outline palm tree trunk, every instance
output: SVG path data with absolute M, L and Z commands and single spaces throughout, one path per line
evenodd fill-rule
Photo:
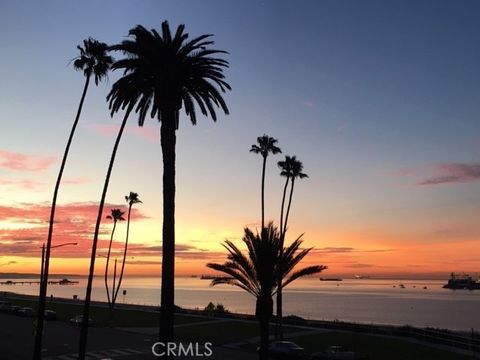
M 264 227 L 264 224 L 265 215 L 264 194 L 265 182 L 266 162 L 267 156 L 263 156 L 262 178 L 261 197 L 262 217 L 262 223 L 261 221 L 262 227 L 262 232 Z
M 113 275 L 112 294 L 112 296 L 115 291 L 116 280 L 117 266 L 117 258 L 115 258 Z M 113 319 L 114 306 L 114 302 L 112 298 L 112 303 L 109 310 L 109 322 L 112 323 Z M 113 327 L 113 324 L 112 325 Z
M 282 309 L 283 305 L 282 286 L 281 287 L 282 281 L 282 275 L 280 272 L 278 275 L 277 284 L 276 311 L 276 326 L 275 331 L 276 329 L 275 335 L 276 339 L 283 339 L 282 323 L 283 313 Z M 283 195 L 282 199 L 280 219 L 280 237 L 281 241 L 280 254 L 280 258 L 282 258 L 283 254 L 284 243 L 283 222 L 284 205 L 285 201 L 287 188 L 289 180 L 287 176 L 283 191 Z
M 129 114 L 133 106 L 129 106 L 126 112 L 118 133 L 113 149 L 109 165 L 106 176 L 101 198 L 96 222 L 91 255 L 89 272 L 83 315 L 79 344 L 79 360 L 84 360 L 87 346 L 88 326 L 93 278 L 95 265 L 96 253 L 98 238 L 104 205 L 110 179 L 118 147 L 127 121 Z
M 283 340 L 283 304 L 282 281 L 283 280 L 280 275 L 278 280 L 277 297 L 277 324 L 278 330 L 277 336 L 279 340 Z M 290 191 L 289 202 L 287 208 L 283 230 L 281 229 L 281 252 L 280 256 L 283 257 L 283 252 L 286 230 L 287 230 L 288 220 L 293 194 L 295 178 L 291 178 L 291 187 Z M 288 181 L 288 177 L 285 185 L 282 203 L 282 212 L 285 198 Z
M 286 194 L 288 183 L 290 178 L 288 177 L 287 176 L 286 181 L 284 187 L 282 201 L 281 205 L 280 224 L 280 236 L 282 236 L 283 232 L 283 222 L 284 206 L 285 202 Z M 283 247 L 283 243 L 282 241 L 282 245 Z
M 284 237 L 287 229 L 288 219 L 289 216 L 292 199 L 294 188 L 294 186 L 295 178 L 292 178 L 291 181 L 291 186 L 289 198 L 289 201 L 285 218 L 284 228 L 282 232 L 282 233 Z
M 162 252 L 162 271 L 161 294 L 160 322 L 159 327 L 159 340 L 165 343 L 173 341 L 174 337 L 174 280 L 175 246 L 175 174 L 176 116 L 178 111 L 173 110 L 161 112 L 161 145 L 162 149 L 164 170 L 163 177 L 163 229 Z
M 116 226 L 116 220 L 114 220 L 113 228 L 112 230 L 111 237 L 107 254 L 106 264 L 104 278 L 105 285 L 107 297 L 108 305 L 111 312 L 111 310 L 112 304 L 110 299 L 108 283 L 108 275 L 109 263 L 113 238 Z M 112 293 L 112 299 L 113 297 L 113 291 Z
M 117 297 L 120 289 L 123 276 L 126 259 L 128 246 L 129 234 L 129 230 L 130 220 L 131 214 L 132 204 L 130 204 L 129 207 L 127 225 L 126 239 L 125 243 L 124 250 L 122 265 L 120 273 L 119 278 L 118 284 L 114 295 L 112 294 L 113 298 L 112 305 L 112 311 L 116 301 Z
M 273 302 L 270 296 L 260 295 L 256 303 L 256 316 L 259 321 L 260 329 L 260 343 L 259 360 L 268 360 L 269 335 L 269 321 L 271 317 L 272 313 L 273 306 Z
M 57 178 L 54 190 L 50 215 L 48 235 L 46 247 L 45 260 L 43 272 L 43 280 L 40 285 L 39 304 L 38 303 L 37 325 L 35 339 L 33 359 L 37 360 L 41 359 L 42 340 L 44 320 L 44 315 L 46 304 L 46 299 L 48 280 L 50 256 L 53 231 L 56 205 L 57 198 L 60 185 L 69 151 L 77 125 L 79 120 L 83 105 L 87 92 L 90 80 L 90 76 L 87 76 L 75 119 L 71 129 Z

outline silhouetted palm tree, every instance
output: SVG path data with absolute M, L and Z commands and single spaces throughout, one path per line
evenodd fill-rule
M 280 233 L 282 236 L 283 232 L 283 223 L 284 207 L 286 195 L 287 188 L 289 183 L 289 181 L 292 175 L 292 164 L 294 160 L 295 162 L 295 156 L 291 157 L 289 156 L 285 156 L 285 160 L 284 161 L 280 161 L 277 163 L 279 168 L 281 169 L 280 175 L 286 178 L 285 184 L 284 186 L 281 206 L 280 221 Z
M 122 263 L 118 284 L 113 297 L 112 305 L 114 306 L 120 289 L 124 271 L 127 254 L 129 235 L 129 230 L 131 215 L 132 205 L 143 202 L 138 198 L 138 193 L 130 192 L 128 196 L 125 196 L 125 199 L 129 206 L 128 211 L 127 230 L 126 234 L 126 238 L 124 247 L 124 251 Z
M 303 169 L 303 165 L 294 155 L 291 159 L 290 173 L 291 171 L 290 178 L 291 184 L 290 191 L 289 200 L 285 217 L 284 226 L 282 233 L 284 237 L 287 229 L 288 221 L 293 194 L 295 182 L 297 178 L 301 179 L 308 178 L 308 174 L 302 173 Z
M 264 134 L 263 136 L 257 138 L 257 144 L 252 145 L 250 151 L 257 154 L 261 154 L 263 158 L 262 172 L 261 195 L 261 200 L 262 216 L 261 225 L 263 230 L 264 225 L 265 213 L 264 198 L 265 179 L 266 161 L 269 153 L 276 154 L 281 153 L 281 149 L 275 145 L 279 141 L 270 136 Z
M 303 167 L 302 163 L 297 160 L 295 156 L 286 156 L 284 161 L 277 162 L 281 170 L 280 175 L 286 177 L 286 181 L 284 187 L 281 206 L 280 227 L 280 235 L 282 247 L 281 250 L 283 252 L 288 219 L 293 193 L 295 178 L 304 178 L 309 176 L 302 173 Z M 283 292 L 282 286 L 279 286 L 277 293 L 276 310 L 276 318 L 277 322 L 276 333 L 276 337 L 282 340 L 283 338 L 283 329 L 282 325 L 283 317 Z M 287 188 L 290 180 L 291 184 L 290 195 L 285 219 L 283 219 L 283 214 Z
M 224 246 L 228 250 L 227 261 L 223 264 L 208 263 L 207 267 L 227 274 L 230 278 L 220 277 L 213 279 L 211 285 L 223 284 L 227 284 L 239 287 L 256 297 L 256 306 L 255 315 L 259 322 L 261 342 L 260 349 L 260 359 L 267 359 L 267 355 L 269 335 L 269 324 L 273 311 L 273 302 L 272 297 L 277 285 L 277 273 L 279 264 L 280 248 L 280 242 L 279 233 L 272 223 L 269 223 L 267 227 L 262 228 L 261 235 L 255 234 L 248 228 L 244 228 L 244 236 L 242 240 L 247 247 L 249 253 L 243 254 L 231 241 L 226 240 Z
M 280 235 L 271 222 L 263 230 L 261 235 L 255 234 L 249 229 L 245 228 L 245 234 L 242 240 L 247 247 L 248 254 L 244 254 L 230 241 L 226 239 L 224 247 L 228 250 L 227 261 L 223 264 L 208 263 L 206 267 L 225 273 L 229 277 L 216 277 L 210 285 L 227 284 L 239 287 L 256 297 L 256 316 L 260 323 L 261 346 L 260 359 L 266 359 L 266 352 L 268 348 L 269 330 L 268 324 L 273 312 L 273 302 L 272 297 L 278 288 L 278 279 L 282 279 L 282 288 L 301 277 L 318 273 L 327 268 L 322 265 L 311 266 L 295 271 L 294 270 L 299 263 L 313 248 L 309 248 L 300 250 L 302 236 L 298 237 L 291 245 L 285 248 L 282 256 Z
M 111 249 L 113 241 L 113 238 L 116 227 L 117 221 L 123 221 L 126 219 L 122 216 L 126 213 L 119 209 L 113 208 L 115 209 L 111 209 L 111 215 L 109 215 L 105 218 L 113 220 L 113 226 L 106 259 L 106 264 L 104 278 L 107 296 L 108 303 L 110 312 L 110 318 L 113 311 L 113 297 L 115 289 L 115 286 L 113 286 L 112 293 L 112 301 L 111 301 L 109 293 L 108 281 L 109 263 L 111 253 Z M 112 282 L 115 283 L 115 277 Z
M 41 359 L 41 353 L 42 339 L 45 305 L 45 299 L 47 291 L 49 268 L 50 255 L 56 205 L 58 192 L 69 151 L 80 116 L 91 78 L 93 74 L 96 86 L 103 79 L 107 77 L 108 70 L 114 59 L 107 54 L 108 47 L 106 44 L 90 38 L 83 41 L 83 47 L 77 46 L 80 54 L 73 62 L 74 69 L 83 71 L 85 78 L 85 82 L 83 90 L 75 119 L 73 123 L 64 153 L 55 185 L 50 215 L 44 267 L 43 272 L 44 276 L 40 289 L 40 296 L 38 310 L 37 329 L 35 338 L 34 353 L 34 359 Z
M 197 124 L 195 104 L 199 107 L 203 115 L 211 117 L 216 122 L 215 106 L 219 107 L 228 115 L 228 109 L 220 92 L 224 92 L 231 87 L 224 81 L 223 69 L 228 67 L 228 61 L 213 56 L 227 52 L 208 48 L 213 42 L 209 39 L 211 35 L 203 35 L 188 41 L 188 34 L 184 32 L 184 25 L 180 25 L 172 37 L 168 23 L 164 20 L 160 33 L 153 29 L 150 31 L 139 25 L 129 31 L 130 38 L 111 48 L 122 52 L 128 56 L 116 62 L 112 68 L 124 70 L 124 76 L 114 83 L 108 96 L 112 113 L 131 104 L 136 104 L 136 110 L 139 114 L 138 125 L 143 126 L 147 114 L 161 122 L 161 144 L 163 156 L 163 225 L 162 256 L 162 278 L 160 324 L 160 337 L 163 342 L 173 341 L 174 295 L 175 221 L 175 179 L 176 133 L 179 121 L 179 112 L 183 106 L 193 125 Z

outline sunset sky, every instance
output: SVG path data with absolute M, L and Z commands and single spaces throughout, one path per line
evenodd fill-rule
M 200 118 L 194 127 L 182 112 L 177 142 L 176 268 L 179 275 L 208 273 L 205 263 L 226 259 L 221 244 L 226 238 L 239 243 L 245 226 L 260 227 L 261 157 L 249 152 L 250 146 L 264 133 L 277 138 L 283 154 L 268 158 L 266 186 L 266 217 L 278 223 L 283 182 L 276 165 L 286 155 L 297 155 L 310 178 L 296 183 L 287 242 L 304 233 L 305 245 L 315 248 L 305 264 L 327 264 L 325 275 L 423 274 L 480 271 L 480 3 L 476 1 L 248 1 L 46 1 L 4 1 L 0 3 L 0 134 L 0 272 L 39 272 L 41 244 L 46 240 L 48 216 L 58 167 L 84 84 L 83 73 L 73 71 L 70 61 L 77 55 L 76 46 L 89 36 L 110 44 L 121 42 L 135 24 L 158 29 L 164 19 L 174 28 L 183 23 L 192 37 L 207 33 L 214 34 L 215 48 L 228 51 L 226 78 L 234 90 L 225 95 L 231 115 L 220 115 L 216 124 L 209 118 Z M 123 114 L 110 117 L 104 98 L 119 74 L 113 72 L 106 83 L 90 87 L 61 186 L 53 245 L 76 240 L 80 245 L 52 250 L 51 273 L 87 273 L 94 221 L 113 142 Z M 141 129 L 132 115 L 120 147 L 110 185 L 104 218 L 112 207 L 125 206 L 124 197 L 130 191 L 138 192 L 143 203 L 136 206 L 131 229 L 129 258 L 126 273 L 132 275 L 159 275 L 162 216 L 162 164 L 158 121 L 149 119 Z M 99 253 L 104 255 L 112 222 L 104 219 Z M 119 258 L 127 224 L 117 226 L 117 246 Z

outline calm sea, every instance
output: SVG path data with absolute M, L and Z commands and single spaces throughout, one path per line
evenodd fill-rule
M 345 279 L 339 282 L 321 281 L 317 278 L 299 279 L 284 290 L 284 315 L 293 314 L 310 319 L 340 320 L 367 323 L 425 326 L 463 330 L 480 329 L 480 290 L 474 291 L 441 289 L 445 281 L 431 280 L 399 280 Z M 254 313 L 255 301 L 253 297 L 241 290 L 225 285 L 210 287 L 210 281 L 197 278 L 177 278 L 175 286 L 175 303 L 181 307 L 192 308 L 204 308 L 209 302 L 222 303 L 231 312 Z M 124 279 L 121 287 L 127 291 L 126 297 L 120 294 L 117 302 L 154 305 L 158 305 L 160 297 L 160 279 L 148 277 L 133 277 Z M 82 299 L 85 295 L 86 279 L 78 279 L 80 284 L 67 286 L 49 285 L 48 296 L 71 298 L 75 295 Z M 0 285 L 0 290 L 34 295 L 38 294 L 38 285 Z M 106 300 L 103 278 L 95 278 L 92 297 L 95 300 Z

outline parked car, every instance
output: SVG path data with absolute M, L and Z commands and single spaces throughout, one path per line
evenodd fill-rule
M 51 310 L 45 310 L 44 314 L 44 318 L 47 320 L 56 320 L 57 318 L 57 313 L 55 311 Z
M 21 307 L 16 305 L 12 305 L 12 307 L 11 305 L 8 311 L 13 314 L 17 314 L 18 312 L 21 308 Z
M 282 360 L 290 359 L 294 360 L 301 359 L 305 359 L 306 357 L 304 349 L 292 342 L 288 341 L 274 341 L 269 344 L 268 355 L 269 359 Z M 257 348 L 257 352 L 260 350 Z
M 33 317 L 35 316 L 35 312 L 34 312 L 33 308 L 29 307 L 22 307 L 24 308 L 20 308 L 17 313 L 21 316 L 24 317 Z
M 0 304 L 0 311 L 3 312 L 9 312 L 12 306 L 12 303 L 3 301 L 1 301 Z
M 76 326 L 81 326 L 81 325 L 83 322 L 83 315 L 78 315 L 68 321 L 71 323 L 69 324 Z M 94 325 L 94 321 L 90 318 L 88 320 L 88 325 L 90 326 Z
M 311 360 L 356 360 L 367 359 L 358 355 L 354 352 L 349 350 L 343 346 L 328 346 L 324 351 L 311 354 Z

